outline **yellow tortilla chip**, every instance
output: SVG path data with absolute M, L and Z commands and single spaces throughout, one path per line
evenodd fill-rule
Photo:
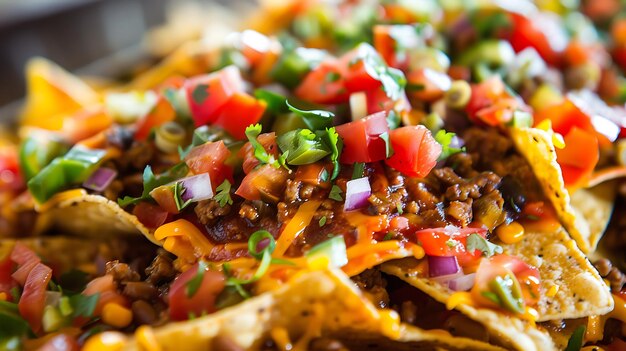
M 511 128 L 510 134 L 516 145 L 518 151 L 526 158 L 534 172 L 546 196 L 551 202 L 561 222 L 583 252 L 588 252 L 592 250 L 591 237 L 600 236 L 598 233 L 593 234 L 587 229 L 590 229 L 584 218 L 576 215 L 576 212 L 572 206 L 570 196 L 564 184 L 562 174 L 559 166 L 556 160 L 556 153 L 551 134 L 549 132 L 534 128 Z
M 98 103 L 99 97 L 97 93 L 81 80 L 47 59 L 37 57 L 28 61 L 26 68 L 27 92 L 26 102 L 21 117 L 21 124 L 27 126 L 33 126 L 56 131 L 62 127 L 62 116 L 76 111 L 87 106 Z
M 616 193 L 616 186 L 615 182 L 607 182 L 598 185 L 592 188 L 584 189 L 579 189 L 571 194 L 571 204 L 577 218 L 577 222 L 581 232 L 588 233 L 590 251 L 595 250 L 610 221 L 612 215 Z

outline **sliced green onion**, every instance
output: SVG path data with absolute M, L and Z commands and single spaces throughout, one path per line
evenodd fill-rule
M 498 276 L 489 283 L 489 287 L 492 293 L 493 293 L 498 297 L 501 307 L 515 313 L 522 314 L 524 313 L 524 303 L 520 286 L 516 278 L 510 273 L 508 273 L 504 276 Z
M 155 143 L 158 149 L 166 153 L 175 153 L 178 149 L 185 142 L 185 138 L 186 134 L 185 129 L 176 122 L 169 122 L 162 125 L 156 130 L 155 137 Z
M 251 256 L 259 260 L 261 260 L 265 251 L 269 251 L 271 255 L 274 251 L 276 244 L 275 240 L 271 233 L 265 230 L 258 230 L 251 235 L 248 241 L 248 249 L 250 256 Z M 268 245 L 264 248 L 258 252 L 258 246 L 260 242 L 267 239 L 269 241 Z
M 348 263 L 347 250 L 344 238 L 340 234 L 311 248 L 306 254 L 307 262 L 314 262 L 322 257 L 327 259 L 329 266 L 332 267 L 338 268 L 342 267 Z
M 444 96 L 447 107 L 448 106 L 455 109 L 462 109 L 466 106 L 470 99 L 471 95 L 471 88 L 468 82 L 461 80 L 457 80 L 452 83 L 450 89 L 446 92 Z

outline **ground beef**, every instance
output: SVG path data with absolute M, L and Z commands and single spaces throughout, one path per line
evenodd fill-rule
M 463 227 L 469 225 L 470 221 L 473 217 L 472 206 L 472 199 L 469 199 L 463 202 L 459 201 L 454 201 L 450 202 L 449 206 L 446 210 L 446 216 L 452 220 L 456 225 Z
M 160 249 L 151 264 L 145 270 L 146 277 L 146 281 L 154 285 L 158 285 L 164 282 L 170 281 L 174 278 L 177 273 L 173 265 L 173 261 L 171 255 L 164 250 Z
M 366 292 L 366 295 L 374 305 L 383 308 L 389 307 L 389 297 L 386 289 L 387 285 L 386 281 L 378 268 L 373 268 L 367 270 L 356 276 L 352 277 L 352 279 L 359 288 L 362 291 Z
M 130 268 L 128 264 L 119 262 L 118 260 L 107 262 L 105 267 L 107 275 L 111 275 L 115 281 L 119 284 L 123 284 L 127 282 L 134 282 L 139 280 L 140 276 L 137 272 Z
M 231 210 L 231 205 L 226 203 L 224 206 L 220 206 L 219 202 L 213 199 L 203 200 L 198 202 L 194 209 L 194 211 L 198 217 L 199 221 L 206 226 L 214 223 L 215 219 L 219 217 L 223 217 L 229 214 Z
M 604 258 L 594 262 L 594 265 L 598 271 L 602 278 L 606 279 L 609 281 L 612 291 L 617 292 L 621 291 L 626 283 L 626 276 L 618 267 L 614 266 L 610 260 Z

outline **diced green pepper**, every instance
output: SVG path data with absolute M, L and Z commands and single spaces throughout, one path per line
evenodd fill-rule
M 497 296 L 502 307 L 512 312 L 520 314 L 524 313 L 524 301 L 519 283 L 515 277 L 510 273 L 503 276 L 498 276 L 489 283 L 490 290 Z
M 515 53 L 509 42 L 502 40 L 487 40 L 479 43 L 469 49 L 460 56 L 458 62 L 459 64 L 467 66 L 473 66 L 480 63 L 486 65 L 491 68 L 496 67 L 500 67 L 505 65 L 513 60 L 515 56 Z
M 19 154 L 20 168 L 23 172 L 25 180 L 28 181 L 38 173 L 54 159 L 54 158 L 67 152 L 68 147 L 63 141 L 50 135 L 44 135 L 37 133 L 26 138 L 21 144 Z
M 59 191 L 73 184 L 77 184 L 87 179 L 95 170 L 106 154 L 105 150 L 94 150 L 77 147 L 73 147 L 66 155 L 54 159 L 49 165 L 44 168 L 28 182 L 28 187 L 32 195 L 38 202 L 43 203 Z
M 291 89 L 295 88 L 301 81 L 304 76 L 315 66 L 321 62 L 327 57 L 327 53 L 323 50 L 303 48 L 297 48 L 295 50 L 284 52 L 270 73 L 271 78 Z

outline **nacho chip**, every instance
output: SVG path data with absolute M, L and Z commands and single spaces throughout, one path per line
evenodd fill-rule
M 610 221 L 612 215 L 616 193 L 616 186 L 615 182 L 607 182 L 588 189 L 579 189 L 571 194 L 571 205 L 576 214 L 577 218 L 582 218 L 578 222 L 581 227 L 581 232 L 589 232 L 589 243 L 591 251 L 595 250 Z

